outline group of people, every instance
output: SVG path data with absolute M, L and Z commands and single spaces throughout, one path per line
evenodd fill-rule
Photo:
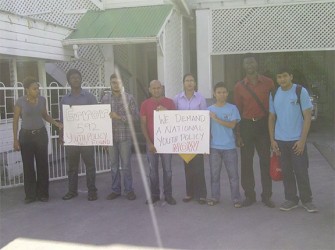
M 113 123 L 113 146 L 107 146 L 111 164 L 112 182 L 111 193 L 107 196 L 107 200 L 114 200 L 122 195 L 120 168 L 123 174 L 124 192 L 128 200 L 136 200 L 136 195 L 133 188 L 131 165 L 131 150 L 132 140 L 129 123 L 140 119 L 141 129 L 145 139 L 149 171 L 148 177 L 150 185 L 151 196 L 146 203 L 153 204 L 161 199 L 159 176 L 159 158 L 163 169 L 163 188 L 164 200 L 171 205 L 177 204 L 172 194 L 172 171 L 171 164 L 172 154 L 157 153 L 154 143 L 154 111 L 169 110 L 210 110 L 210 152 L 209 156 L 210 170 L 211 195 L 208 199 L 204 169 L 204 155 L 198 154 L 188 162 L 184 162 L 186 193 L 183 202 L 196 201 L 200 204 L 217 205 L 220 201 L 220 171 L 224 164 L 229 178 L 233 206 L 237 208 L 249 206 L 256 202 L 255 183 L 253 167 L 254 150 L 258 152 L 261 177 L 262 192 L 261 199 L 265 206 L 274 208 L 276 204 L 271 200 L 272 190 L 272 182 L 269 171 L 271 148 L 276 154 L 280 155 L 286 201 L 280 206 L 281 210 L 288 211 L 298 206 L 299 200 L 308 212 L 317 212 L 317 208 L 313 204 L 308 172 L 308 161 L 306 140 L 311 121 L 311 103 L 306 89 L 302 88 L 301 96 L 297 97 L 296 92 L 297 85 L 292 82 L 293 76 L 290 69 L 283 68 L 276 73 L 277 81 L 280 86 L 276 92 L 273 80 L 258 73 L 258 65 L 254 55 L 246 55 L 243 60 L 243 65 L 246 75 L 244 79 L 236 83 L 234 90 L 234 105 L 227 102 L 229 91 L 228 85 L 223 82 L 215 84 L 213 94 L 216 102 L 208 108 L 205 98 L 198 92 L 195 77 L 191 74 L 186 74 L 183 79 L 184 90 L 171 99 L 164 96 L 162 83 L 158 80 L 152 80 L 149 85 L 150 97 L 142 102 L 139 110 L 132 95 L 125 92 L 120 78 L 115 73 L 110 76 L 111 92 L 102 97 L 102 103 L 111 105 L 110 117 Z M 21 150 L 24 172 L 25 202 L 29 203 L 36 200 L 48 201 L 48 186 L 47 134 L 44 126 L 43 119 L 55 125 L 62 131 L 62 122 L 57 122 L 46 113 L 46 99 L 38 95 L 38 85 L 35 79 L 29 79 L 24 82 L 26 95 L 18 99 L 14 111 L 14 150 Z M 81 156 L 85 164 L 88 192 L 88 200 L 93 201 L 98 198 L 95 183 L 94 146 L 65 146 L 68 164 L 68 191 L 62 199 L 68 200 L 78 196 L 78 167 Z M 60 103 L 62 112 L 62 105 L 89 105 L 98 103 L 94 96 L 81 88 L 82 78 L 81 73 L 75 69 L 67 71 L 67 78 L 72 90 L 63 97 Z M 238 159 L 237 146 L 241 151 L 241 184 L 246 197 L 242 200 L 239 188 Z M 19 116 L 22 118 L 21 130 L 17 138 Z M 36 161 L 37 179 L 34 169 L 34 157 Z M 59 139 L 62 141 L 62 132 Z

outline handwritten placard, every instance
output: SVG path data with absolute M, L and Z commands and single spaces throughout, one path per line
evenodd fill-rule
M 81 146 L 104 145 L 113 145 L 112 124 L 112 120 L 109 115 L 111 108 L 109 104 L 104 105 L 74 105 L 76 106 L 63 105 L 64 138 L 64 145 L 77 145 Z
M 209 154 L 210 119 L 209 115 L 209 111 L 201 110 L 202 111 L 196 110 L 167 110 L 165 111 L 154 111 L 154 144 L 158 153 L 188 154 Z

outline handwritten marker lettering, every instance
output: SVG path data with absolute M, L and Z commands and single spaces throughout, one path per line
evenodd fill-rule
M 173 144 L 173 150 L 175 153 L 190 152 L 196 152 L 198 148 L 199 144 L 199 141 L 188 141 L 190 142 L 179 143 Z
M 185 125 L 181 126 L 169 126 L 165 128 L 165 133 L 169 133 L 182 132 L 186 132 L 201 131 L 203 130 L 201 125 Z
M 159 120 L 161 124 L 164 124 L 168 123 L 168 116 L 166 115 L 159 115 L 158 118 L 159 116 Z
M 113 145 L 112 126 L 112 122 L 109 116 L 111 109 L 110 105 L 100 104 L 98 105 L 75 105 L 71 107 L 67 105 L 63 105 L 64 134 L 64 139 L 65 145 L 78 145 L 82 146 L 97 145 Z
M 170 153 L 177 154 L 198 154 L 209 153 L 210 120 L 209 111 L 207 110 L 169 110 L 165 111 L 154 111 L 154 144 L 157 152 L 166 154 Z
M 109 114 L 108 111 L 104 110 L 99 110 L 96 112 L 88 110 L 88 111 L 75 112 L 71 109 L 68 109 L 65 115 L 68 121 L 87 121 L 92 120 L 105 118 L 110 115 Z
M 180 134 L 180 141 L 186 141 L 195 140 L 199 140 L 201 141 L 203 139 L 204 135 L 204 133 L 201 133 L 197 134 Z
M 162 137 L 158 137 L 157 139 L 159 142 L 161 147 L 163 145 L 173 144 L 171 143 L 176 143 L 178 138 L 177 136 L 173 136 L 175 137 L 170 137 L 166 138 Z

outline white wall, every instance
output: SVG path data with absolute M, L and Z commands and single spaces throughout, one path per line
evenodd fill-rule
M 174 11 L 165 27 L 164 32 L 164 40 L 163 44 L 164 52 L 164 79 L 160 79 L 165 86 L 165 95 L 170 98 L 175 96 L 178 93 L 183 90 L 182 77 L 183 79 L 184 59 L 183 43 L 182 26 L 182 16 L 178 12 Z
M 189 25 L 185 19 L 187 18 L 184 18 L 186 17 L 182 18 L 182 26 L 183 52 L 183 59 L 184 57 L 183 64 L 183 75 L 190 72 L 190 42 L 189 29 Z
M 11 14 L 10 13 L 0 12 L 0 54 L 45 59 L 66 61 L 70 60 L 73 55 L 73 52 L 71 48 L 63 48 L 61 41 L 72 31 L 70 29 L 45 22 Z

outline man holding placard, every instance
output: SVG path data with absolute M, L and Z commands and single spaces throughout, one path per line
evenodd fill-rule
M 151 199 L 147 201 L 147 204 L 153 204 L 160 200 L 159 177 L 159 173 L 158 168 L 159 158 L 161 158 L 163 173 L 164 193 L 166 202 L 171 205 L 175 205 L 176 203 L 175 199 L 172 196 L 172 177 L 171 162 L 172 154 L 161 154 L 157 153 L 154 144 L 154 111 L 175 110 L 175 106 L 172 100 L 163 96 L 163 89 L 161 84 L 159 80 L 154 80 L 150 82 L 149 90 L 151 97 L 147 99 L 142 103 L 140 112 L 141 116 L 141 128 L 144 136 L 146 140 L 147 148 L 147 156 L 149 164 L 150 170 L 149 174 L 151 194 Z
M 111 88 L 112 93 L 106 94 L 102 99 L 102 103 L 109 104 L 111 105 L 111 111 L 110 116 L 113 122 L 112 131 L 113 129 L 113 146 L 108 147 L 109 156 L 111 161 L 112 185 L 112 193 L 107 196 L 107 200 L 113 200 L 121 195 L 121 175 L 120 170 L 122 170 L 124 179 L 124 190 L 128 200 L 135 200 L 136 196 L 133 189 L 132 183 L 131 160 L 131 150 L 132 142 L 129 124 L 132 120 L 128 121 L 127 116 L 127 109 L 129 110 L 130 118 L 137 121 L 139 116 L 138 109 L 133 96 L 123 91 L 123 84 L 116 74 L 112 74 L 110 78 Z M 121 167 L 120 164 L 120 159 L 121 161 Z
M 69 183 L 68 188 L 68 192 L 64 197 L 63 195 L 63 200 L 70 200 L 78 195 L 78 170 L 80 158 L 81 156 L 86 166 L 86 175 L 88 191 L 88 200 L 91 201 L 97 200 L 97 189 L 95 185 L 95 178 L 96 174 L 94 152 L 94 146 L 83 146 L 69 145 L 65 147 L 68 164 L 68 179 Z M 82 81 L 82 77 L 80 72 L 76 69 L 70 69 L 67 73 L 67 81 L 71 87 L 71 91 L 62 98 L 61 103 L 61 118 L 63 122 L 63 105 L 69 105 L 70 107 L 76 105 L 90 105 L 97 104 L 97 101 L 94 95 L 86 91 L 81 88 Z M 63 135 L 60 135 L 61 142 L 63 142 Z

